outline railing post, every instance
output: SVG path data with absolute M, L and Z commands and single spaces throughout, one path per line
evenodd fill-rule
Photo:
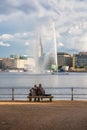
M 73 101 L 73 88 L 71 88 L 71 101 Z
M 12 101 L 14 101 L 14 88 L 12 88 Z

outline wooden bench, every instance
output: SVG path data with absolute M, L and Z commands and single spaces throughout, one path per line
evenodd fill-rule
M 31 103 L 32 99 L 35 99 L 32 101 L 36 101 L 39 102 L 44 100 L 42 99 L 49 99 L 50 102 L 52 102 L 52 100 L 53 96 L 27 96 L 27 97 Z

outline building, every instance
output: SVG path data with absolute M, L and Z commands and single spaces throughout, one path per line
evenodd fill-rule
M 16 69 L 15 60 L 14 58 L 3 58 L 2 61 L 2 68 L 3 70 L 8 69 L 14 69 L 12 68 Z
M 2 69 L 4 70 L 11 69 L 15 69 L 19 70 L 17 69 L 24 70 L 33 70 L 34 66 L 35 68 L 35 63 L 33 58 L 27 58 L 29 59 L 22 58 L 18 59 L 20 58 L 3 58 L 2 61 Z
M 67 66 L 71 67 L 72 65 L 72 56 L 70 54 L 63 52 L 58 52 L 57 54 L 57 58 L 58 66 Z
M 87 67 L 87 52 L 79 52 L 81 53 L 77 54 L 74 55 L 75 59 L 75 67 L 78 68 L 78 67 L 82 68 Z
M 0 59 L 0 72 L 2 68 L 2 59 Z

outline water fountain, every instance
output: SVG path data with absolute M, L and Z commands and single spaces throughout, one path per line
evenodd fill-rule
M 58 69 L 57 70 L 58 65 L 57 58 L 57 47 L 56 38 L 56 34 L 55 30 L 54 23 L 52 23 L 52 48 L 48 51 L 50 52 L 45 52 L 44 54 L 44 49 L 42 43 L 41 36 L 38 36 L 38 38 L 37 42 L 35 46 L 35 59 L 34 57 L 35 61 L 35 71 L 34 72 L 38 74 L 39 73 L 43 73 L 47 74 L 49 71 L 51 74 L 52 70 L 53 70 L 57 71 Z

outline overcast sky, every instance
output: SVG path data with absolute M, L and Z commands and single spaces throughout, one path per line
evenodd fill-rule
M 54 23 L 56 32 L 57 43 L 58 51 L 73 53 L 75 53 L 81 51 L 87 51 L 87 0 L 0 0 L 0 57 L 10 57 L 8 56 L 12 54 L 25 55 L 32 55 L 34 50 L 33 48 L 38 40 L 38 37 L 41 37 L 42 41 L 42 43 L 45 49 L 43 50 L 49 51 L 50 44 L 52 39 L 52 23 Z

